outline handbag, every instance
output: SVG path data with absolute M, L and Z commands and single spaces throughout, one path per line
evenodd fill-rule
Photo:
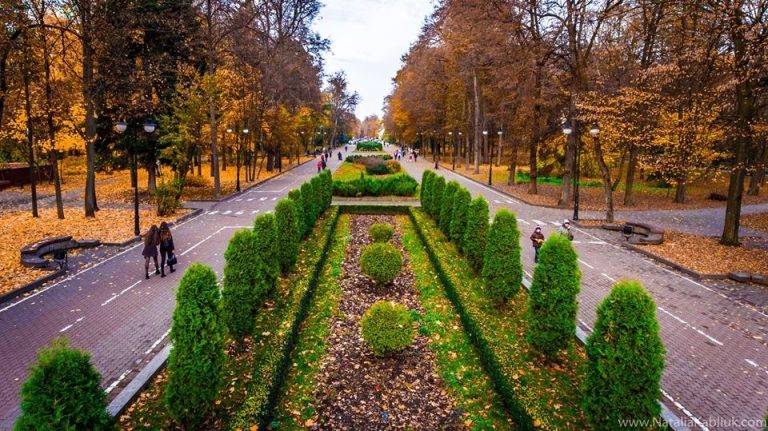
M 167 264 L 170 266 L 176 265 L 177 263 L 177 258 L 175 254 L 171 254 L 169 258 L 168 259 Z

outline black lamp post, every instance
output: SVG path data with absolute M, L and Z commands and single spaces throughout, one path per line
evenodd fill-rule
M 455 170 L 456 163 L 457 141 L 453 139 L 453 133 L 454 132 L 450 131 L 448 132 L 449 138 L 452 142 L 453 147 L 452 158 L 452 170 Z
M 245 146 L 247 152 L 248 144 L 247 138 L 249 133 L 249 129 L 247 127 L 242 130 L 243 136 L 243 143 Z M 241 189 L 240 178 L 239 169 L 238 169 L 236 181 L 236 191 L 240 193 Z M 238 159 L 239 157 L 239 150 L 238 152 Z
M 575 142 L 575 154 L 573 178 L 574 200 L 574 209 L 572 218 L 575 222 L 579 220 L 579 184 L 580 146 L 577 139 Z M 567 120 L 563 125 L 563 132 L 567 139 L 570 139 L 573 132 L 573 127 Z
M 134 193 L 134 234 L 139 237 L 140 234 L 139 203 L 138 186 L 137 157 L 135 143 L 132 142 L 130 147 L 131 159 L 131 183 Z M 124 121 L 120 120 L 113 127 L 114 131 L 119 134 L 123 134 L 128 128 L 128 124 Z M 156 124 L 150 120 L 147 120 L 143 126 L 143 130 L 148 134 L 152 134 L 156 129 Z
M 492 185 L 492 167 L 493 169 L 492 158 L 493 149 L 492 147 L 493 143 L 491 139 L 490 145 L 489 147 L 488 140 L 488 134 L 489 134 L 487 130 L 483 130 L 482 132 L 485 145 L 486 148 L 488 148 L 489 173 L 488 182 L 488 186 Z

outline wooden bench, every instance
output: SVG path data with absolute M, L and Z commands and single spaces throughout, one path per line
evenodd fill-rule
M 47 269 L 66 268 L 67 264 L 67 255 L 70 250 L 81 248 L 91 248 L 100 245 L 100 241 L 96 240 L 83 240 L 79 241 L 75 240 L 70 236 L 57 236 L 43 239 L 34 243 L 25 246 L 21 248 L 21 264 L 28 267 Z M 51 259 L 45 257 L 51 255 Z
M 658 227 L 642 222 L 626 222 L 622 228 L 623 233 L 628 236 L 628 242 L 632 244 L 661 244 L 664 240 L 664 230 Z

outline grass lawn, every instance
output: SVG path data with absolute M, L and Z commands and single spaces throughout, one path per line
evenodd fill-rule
M 364 165 L 355 163 L 347 162 L 343 162 L 334 172 L 332 176 L 333 180 L 348 181 L 354 180 L 360 178 L 361 174 L 365 175 L 366 170 Z

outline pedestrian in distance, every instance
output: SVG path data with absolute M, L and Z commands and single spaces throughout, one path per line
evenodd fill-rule
M 572 233 L 570 221 L 566 218 L 560 227 L 558 227 L 557 232 L 572 241 L 574 238 L 573 231 Z
M 534 261 L 536 263 L 538 263 L 539 253 L 541 247 L 545 239 L 544 235 L 540 226 L 536 226 L 533 233 L 530 237 L 535 252 Z
M 338 160 L 341 161 L 342 161 L 342 154 L 340 150 L 338 153 Z
M 161 259 L 160 270 L 161 268 L 161 277 L 165 277 L 165 265 L 167 264 L 171 273 L 175 272 L 174 266 L 177 262 L 174 252 L 175 247 L 174 246 L 173 239 L 170 228 L 164 220 L 160 225 L 159 230 L 159 237 L 160 239 L 159 248 Z
M 326 158 L 322 158 L 324 159 L 321 159 L 321 166 L 322 170 L 326 169 L 327 165 Z
M 323 163 L 321 158 L 320 161 L 319 159 L 316 165 L 317 167 L 317 173 L 320 173 L 323 167 Z
M 144 247 L 142 251 L 142 255 L 145 259 L 145 278 L 149 280 L 149 267 L 150 259 L 154 260 L 155 270 L 155 274 L 160 274 L 160 271 L 158 263 L 158 246 L 160 242 L 159 230 L 156 225 L 152 225 L 149 230 L 145 235 L 144 240 Z

